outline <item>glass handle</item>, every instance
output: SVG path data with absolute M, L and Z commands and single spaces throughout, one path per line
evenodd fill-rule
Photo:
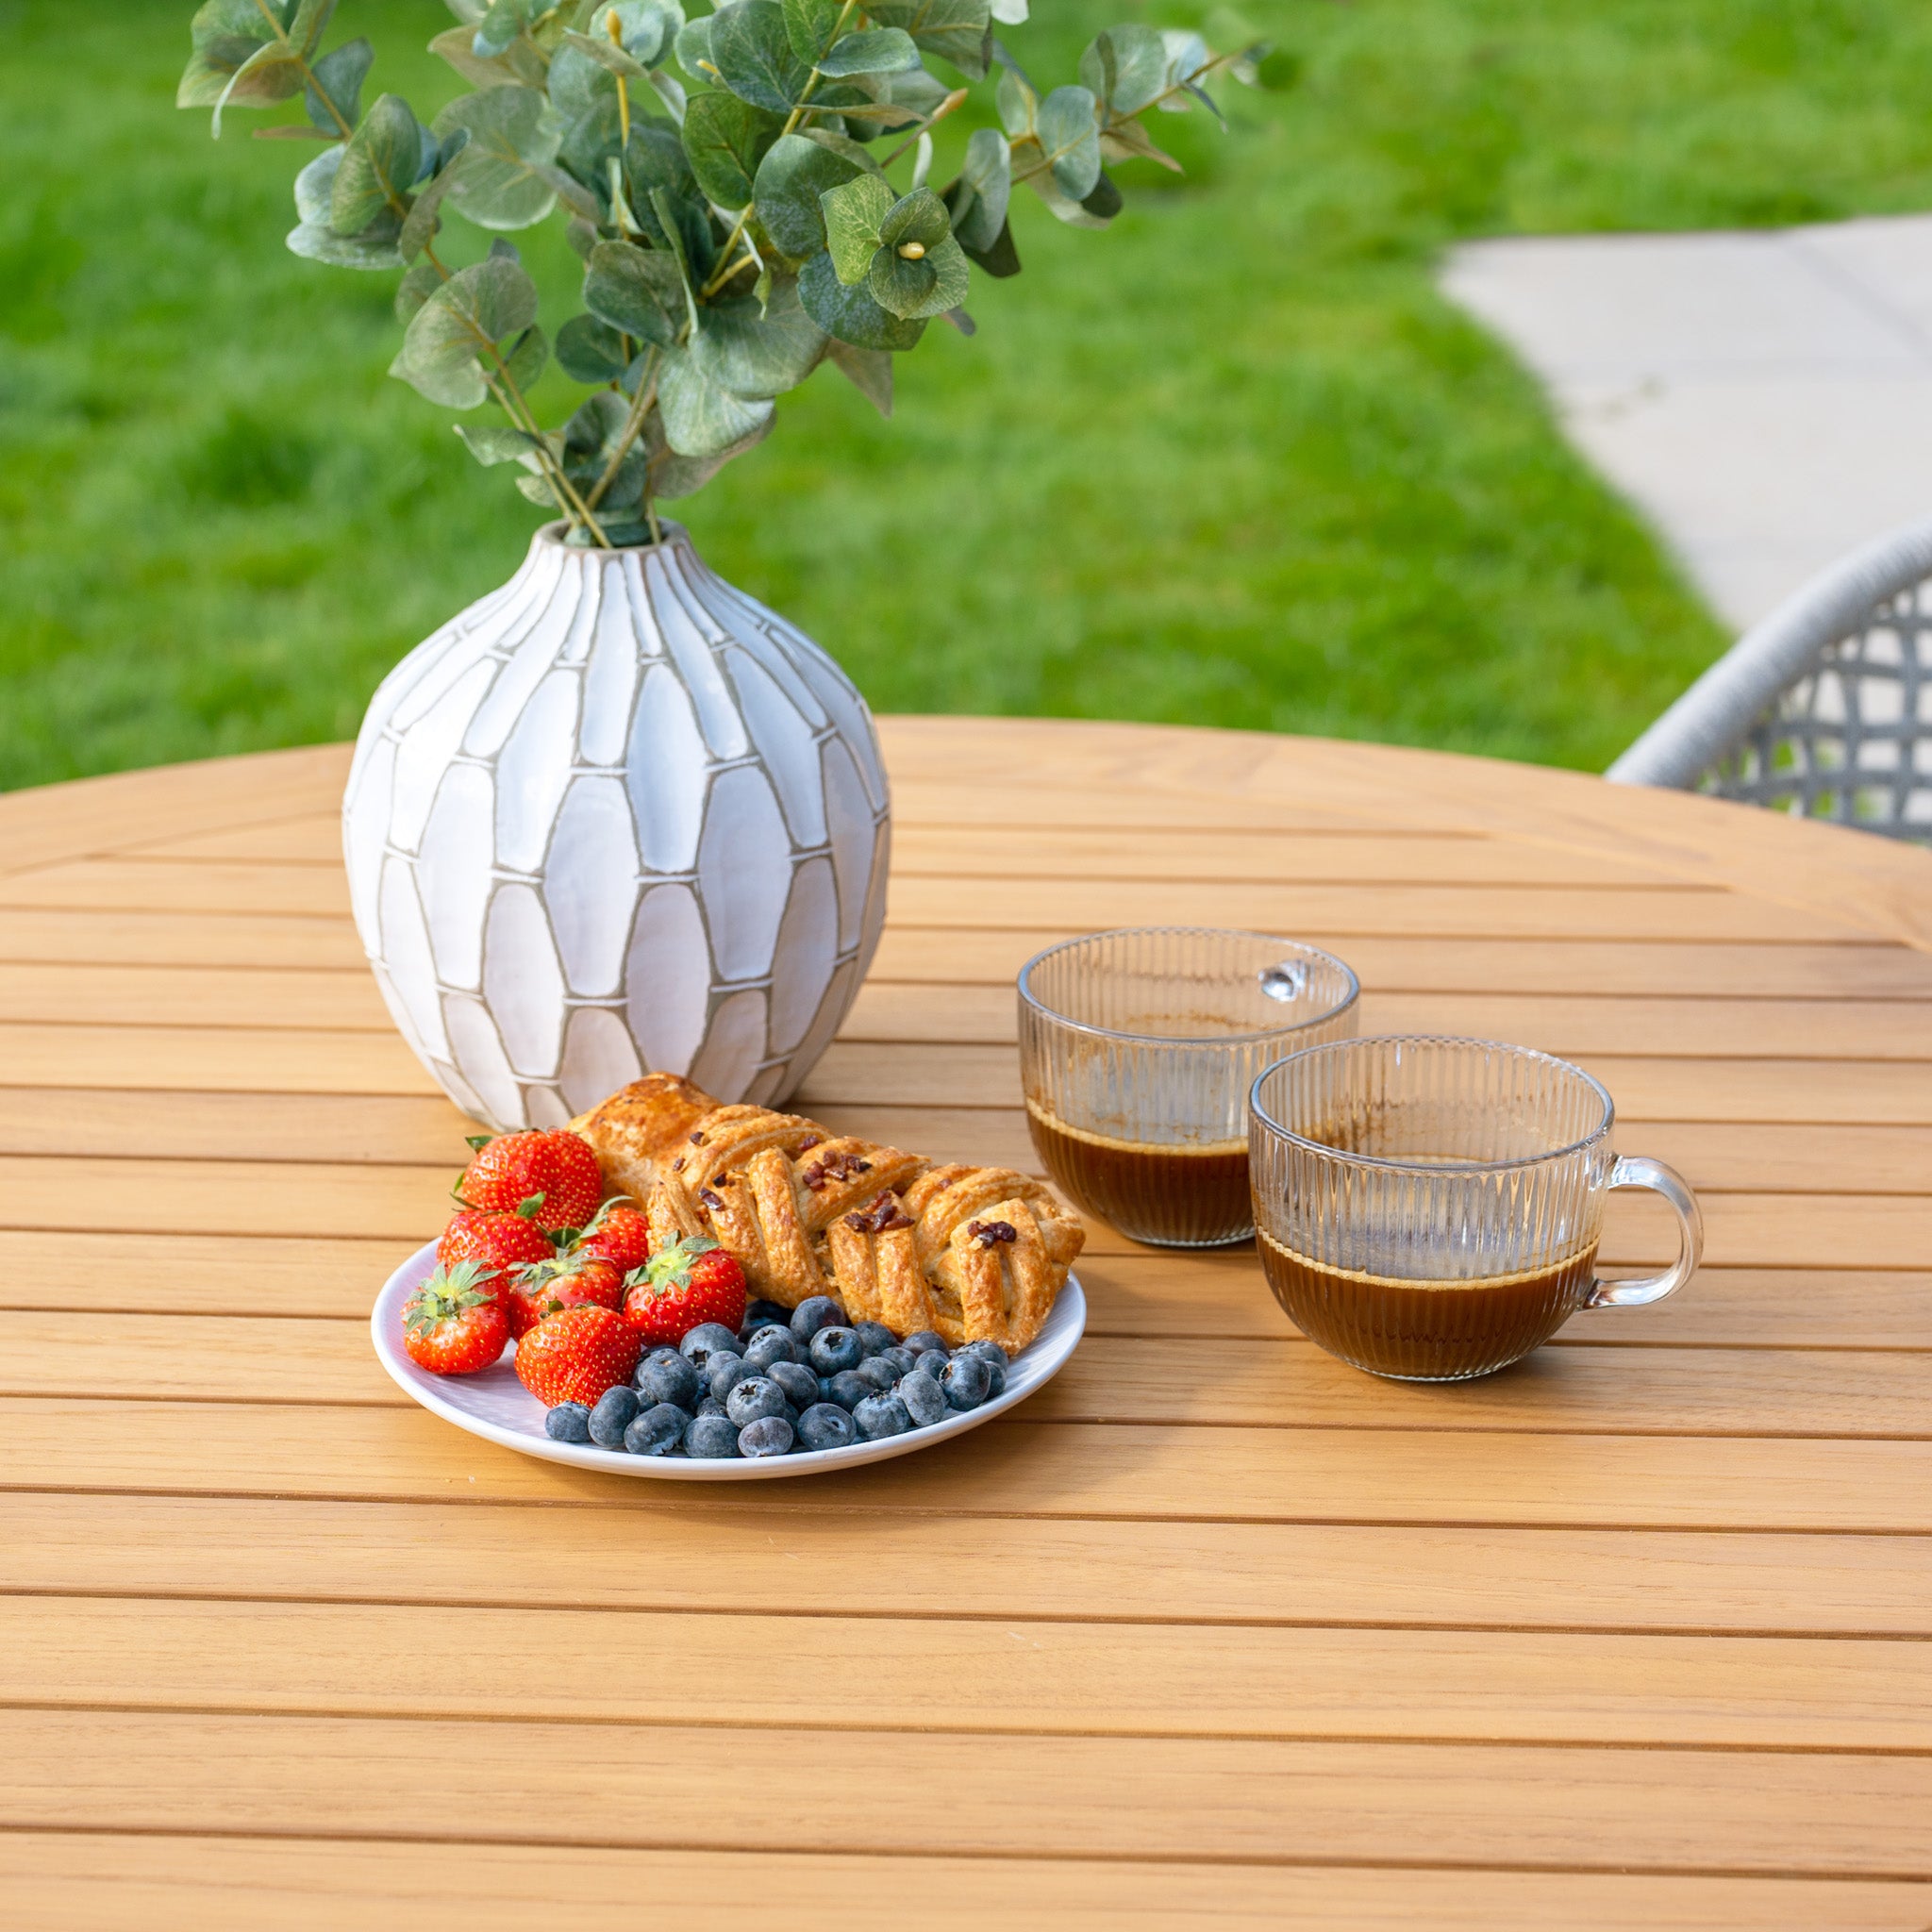
M 1656 1303 L 1678 1290 L 1692 1276 L 1702 1258 L 1704 1234 L 1701 1211 L 1690 1188 L 1675 1171 L 1659 1161 L 1641 1157 L 1617 1158 L 1607 1184 L 1608 1189 L 1642 1188 L 1661 1195 L 1675 1211 L 1680 1226 L 1681 1242 L 1678 1259 L 1663 1274 L 1636 1279 L 1613 1281 L 1596 1280 L 1584 1307 L 1644 1306 Z

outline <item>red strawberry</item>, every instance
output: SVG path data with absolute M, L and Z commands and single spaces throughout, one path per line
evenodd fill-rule
M 648 1223 L 642 1211 L 633 1205 L 615 1197 L 605 1202 L 573 1247 L 573 1252 L 593 1253 L 610 1261 L 625 1274 L 644 1264 L 649 1255 Z
M 645 1266 L 627 1274 L 623 1317 L 639 1332 L 645 1345 L 676 1344 L 692 1327 L 713 1321 L 736 1331 L 743 1322 L 747 1307 L 744 1273 L 736 1258 L 709 1239 L 698 1235 L 676 1241 L 653 1256 Z
M 445 1268 L 471 1259 L 493 1274 L 513 1276 L 522 1267 L 553 1259 L 557 1251 L 552 1241 L 529 1219 L 520 1214 L 465 1208 L 453 1216 L 437 1245 L 437 1258 Z
M 517 1344 L 515 1367 L 519 1378 L 546 1408 L 571 1400 L 593 1406 L 609 1389 L 627 1382 L 643 1351 L 636 1331 L 618 1314 L 601 1306 L 586 1305 L 563 1308 L 529 1330 Z
M 564 1130 L 530 1130 L 495 1137 L 475 1137 L 470 1143 L 476 1152 L 455 1191 L 466 1208 L 511 1212 L 525 1210 L 545 1231 L 581 1227 L 591 1218 L 603 1195 L 602 1176 L 593 1150 L 580 1137 Z
M 624 1278 L 614 1265 L 600 1256 L 573 1254 L 541 1261 L 519 1271 L 510 1283 L 505 1300 L 511 1335 L 519 1340 L 541 1321 L 567 1307 L 595 1305 L 618 1311 L 624 1300 Z
M 448 1374 L 474 1374 L 496 1362 L 509 1338 L 508 1320 L 480 1264 L 464 1260 L 452 1269 L 439 1268 L 413 1294 L 405 1307 L 405 1347 L 413 1360 L 435 1373 Z

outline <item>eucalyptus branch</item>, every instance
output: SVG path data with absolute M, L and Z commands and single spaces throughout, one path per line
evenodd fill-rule
M 959 89 L 954 91 L 930 115 L 915 125 L 910 133 L 880 163 L 882 172 L 888 170 L 912 147 L 922 136 L 966 103 L 970 96 L 969 90 Z
M 780 139 L 795 132 L 822 76 L 821 70 L 814 65 L 780 133 Z M 729 263 L 738 243 L 743 237 L 753 207 L 749 204 L 739 213 L 721 253 L 721 258 Z M 731 265 L 728 272 L 715 272 L 699 292 L 699 300 L 706 300 L 741 269 L 742 263 Z M 858 0 L 845 0 L 827 43 L 834 44 L 842 34 L 858 5 Z
M 641 381 L 625 427 L 605 469 L 587 499 L 587 508 L 592 510 L 601 503 L 629 451 L 636 441 L 656 404 L 661 369 L 661 352 L 653 348 L 647 380 Z

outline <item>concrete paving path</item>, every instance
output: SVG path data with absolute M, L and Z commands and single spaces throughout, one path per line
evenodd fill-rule
M 1741 629 L 1821 567 L 1890 526 L 1932 511 L 1932 215 L 1765 231 L 1506 240 L 1470 244 L 1453 254 L 1442 276 L 1448 292 L 1506 339 L 1549 387 L 1574 440 L 1657 525 L 1720 614 Z

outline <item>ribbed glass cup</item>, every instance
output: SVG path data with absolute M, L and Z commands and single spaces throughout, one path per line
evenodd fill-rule
M 1358 981 L 1343 962 L 1314 947 L 1262 934 L 1194 926 L 1108 930 L 1050 948 L 1027 962 L 1018 978 L 1022 1073 L 1033 1141 L 1052 1178 L 1078 1206 L 1142 1242 L 1187 1247 L 1231 1243 L 1252 1233 L 1246 1114 L 1250 1086 L 1262 1068 L 1299 1045 L 1354 1034 Z
M 1251 1175 L 1261 1257 L 1273 1292 L 1309 1338 L 1357 1368 L 1406 1380 L 1457 1380 L 1488 1374 L 1527 1355 L 1580 1307 L 1655 1302 L 1688 1280 L 1701 1254 L 1701 1219 L 1688 1186 L 1660 1162 L 1614 1156 L 1610 1094 L 1582 1069 L 1531 1049 L 1483 1041 L 1407 1036 L 1360 1039 L 1296 1053 L 1259 1074 L 1250 1104 Z M 1607 1191 L 1641 1186 L 1663 1193 L 1679 1215 L 1683 1247 L 1673 1270 L 1641 1281 L 1599 1282 L 1594 1268 Z

